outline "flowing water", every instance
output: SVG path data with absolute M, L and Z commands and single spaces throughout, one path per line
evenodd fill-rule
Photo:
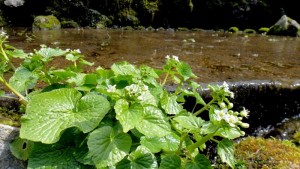
M 249 121 L 253 127 L 250 133 L 258 127 L 264 124 L 264 127 L 253 133 L 259 133 L 265 131 L 260 135 L 266 135 L 266 133 L 276 131 L 278 136 L 280 130 L 274 129 L 275 124 L 282 121 L 285 117 L 290 117 L 295 114 L 298 114 L 300 109 L 299 90 L 291 92 L 280 91 L 272 87 L 273 82 L 295 87 L 299 89 L 300 71 L 300 38 L 258 35 L 230 34 L 222 32 L 206 31 L 191 31 L 177 32 L 173 30 L 149 31 L 143 30 L 137 31 L 121 30 L 71 29 L 65 29 L 58 31 L 41 31 L 33 32 L 22 29 L 9 30 L 10 42 L 11 45 L 29 52 L 35 49 L 39 49 L 40 44 L 45 44 L 51 47 L 59 47 L 63 49 L 80 49 L 85 56 L 87 60 L 94 62 L 96 67 L 100 66 L 108 68 L 115 62 L 120 61 L 127 61 L 134 64 L 146 64 L 153 67 L 160 68 L 164 62 L 166 55 L 175 55 L 190 64 L 195 74 L 199 77 L 198 81 L 204 83 L 218 82 L 225 81 L 232 83 L 246 81 L 246 89 L 241 85 L 237 86 L 243 87 L 238 92 L 237 99 L 253 113 L 256 114 L 250 116 Z M 54 63 L 58 66 L 66 66 L 65 59 Z M 272 123 L 272 127 L 267 125 Z M 268 90 L 271 94 L 267 94 Z
M 113 62 L 120 61 L 126 61 L 136 64 L 145 64 L 159 68 L 163 63 L 166 55 L 175 55 L 187 62 L 191 65 L 193 70 L 198 77 L 198 82 L 233 81 L 264 80 L 271 80 L 285 82 L 291 82 L 296 79 L 300 79 L 300 38 L 274 36 L 229 34 L 223 32 L 205 31 L 191 31 L 177 32 L 172 30 L 152 31 L 140 30 L 142 31 L 108 30 L 84 29 L 65 29 L 58 31 L 41 31 L 33 32 L 20 29 L 9 30 L 10 40 L 10 44 L 18 48 L 21 48 L 28 52 L 34 49 L 39 49 L 39 44 L 46 44 L 46 46 L 75 49 L 80 49 L 87 58 L 87 60 L 95 62 L 95 66 L 110 67 Z M 67 64 L 60 61 L 55 64 L 62 65 Z

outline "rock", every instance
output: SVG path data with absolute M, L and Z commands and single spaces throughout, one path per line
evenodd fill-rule
M 0 167 L 4 169 L 25 169 L 26 167 L 26 165 L 22 161 L 17 159 L 11 154 L 9 145 L 11 141 L 15 139 L 17 137 L 19 133 L 19 129 L 15 127 L 8 126 L 6 125 L 0 124 L 0 163 Z
M 4 3 L 6 6 L 14 7 L 18 7 L 23 5 L 25 2 L 24 0 L 5 0 Z
M 300 31 L 300 26 L 298 22 L 290 18 L 286 15 L 283 15 L 270 29 L 267 34 L 272 35 L 276 35 L 293 36 L 299 36 L 300 34 L 299 29 Z
M 38 16 L 34 18 L 34 21 L 32 25 L 32 29 L 35 30 L 57 30 L 61 28 L 61 24 L 59 20 L 54 16 L 53 15 L 49 15 L 47 16 Z

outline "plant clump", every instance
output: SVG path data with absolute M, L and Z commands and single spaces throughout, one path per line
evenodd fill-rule
M 213 167 L 204 152 L 208 141 L 213 141 L 221 161 L 234 168 L 236 164 L 234 156 L 234 144 L 233 140 L 245 134 L 242 128 L 248 128 L 249 124 L 242 121 L 249 116 L 249 111 L 244 108 L 237 111 L 233 109 L 233 104 L 230 100 L 234 97 L 234 93 L 230 91 L 226 82 L 221 85 L 208 85 L 212 99 L 205 102 L 199 94 L 201 86 L 193 80 L 197 77 L 186 62 L 180 61 L 177 56 L 166 56 L 166 61 L 161 69 L 155 69 L 145 65 L 134 65 L 124 61 L 113 64 L 109 70 L 99 67 L 89 74 L 83 71 L 84 66 L 90 66 L 94 64 L 87 61 L 79 50 L 52 48 L 42 45 L 40 49 L 29 53 L 5 44 L 8 37 L 3 31 L 0 35 L 1 64 L 0 69 L 0 82 L 18 97 L 25 109 L 25 113 L 21 118 L 20 138 L 15 140 L 12 144 L 12 153 L 23 160 L 28 160 L 28 168 L 161 168 L 190 168 L 209 169 Z M 70 62 L 64 69 L 49 65 L 51 60 L 61 57 Z M 183 106 L 187 97 L 195 97 L 194 110 L 188 110 Z M 4 73 L 12 69 L 14 73 L 8 81 L 4 78 Z M 166 89 L 166 85 L 171 83 L 176 85 L 174 92 L 170 92 Z M 23 60 L 19 67 L 15 67 L 12 60 L 17 58 Z M 41 88 L 36 88 L 39 83 L 46 84 Z M 32 145 L 28 148 L 20 145 Z
M 265 34 L 271 29 L 266 27 L 262 27 L 257 31 L 262 34 Z
M 247 138 L 242 140 L 237 144 L 235 146 L 236 155 L 235 153 L 236 159 L 243 160 L 248 168 L 278 168 L 283 169 L 300 168 L 300 148 L 295 146 L 291 142 L 287 141 L 283 141 L 275 139 L 267 139 L 251 137 L 247 137 Z
M 245 29 L 243 32 L 243 33 L 248 34 L 256 34 L 256 31 L 253 29 Z
M 237 27 L 230 27 L 228 30 L 228 32 L 233 33 L 238 33 L 239 32 L 239 28 Z

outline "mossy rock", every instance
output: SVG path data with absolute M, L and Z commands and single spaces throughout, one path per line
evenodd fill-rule
M 238 33 L 239 32 L 239 28 L 237 27 L 230 27 L 228 30 L 228 32 L 233 33 Z
M 292 36 L 299 36 L 300 34 L 299 29 L 300 31 L 300 24 L 296 21 L 285 15 L 283 15 L 270 29 L 267 34 L 271 35 L 275 35 Z
M 289 141 L 283 141 L 275 139 L 268 139 L 249 137 L 236 144 L 235 149 L 235 154 L 237 159 L 243 160 L 248 168 L 276 168 L 281 169 L 300 168 L 300 148 L 296 146 Z
M 54 16 L 52 15 L 44 16 L 40 15 L 42 16 L 38 16 L 34 18 L 34 21 L 32 27 L 33 30 L 57 30 L 61 28 L 61 24 L 59 20 Z
M 271 29 L 266 27 L 262 27 L 257 31 L 262 34 L 268 33 L 267 32 Z
M 106 28 L 105 24 L 104 24 L 101 22 L 100 22 L 96 24 L 96 29 L 105 29 Z
M 64 28 L 79 28 L 80 27 L 78 23 L 72 20 L 67 21 L 66 19 L 66 21 L 62 21 L 61 23 L 61 27 Z
M 243 32 L 246 34 L 256 34 L 256 31 L 253 29 L 245 29 Z
M 95 24 L 96 29 L 104 29 L 111 25 L 112 25 L 112 20 L 108 17 L 104 15 L 101 15 L 100 20 L 97 24 L 96 22 L 96 26 Z

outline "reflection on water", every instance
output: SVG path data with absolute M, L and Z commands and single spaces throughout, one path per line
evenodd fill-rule
M 160 67 L 164 61 L 165 55 L 177 55 L 180 59 L 185 61 L 192 65 L 193 70 L 201 82 L 229 81 L 252 80 L 276 80 L 284 82 L 292 81 L 296 79 L 300 79 L 300 38 L 253 35 L 241 35 L 225 34 L 221 32 L 204 31 L 200 32 L 191 32 L 157 31 L 158 32 L 142 31 L 104 30 L 87 29 L 75 30 L 68 29 L 59 31 L 48 31 L 21 33 L 18 31 L 10 31 L 10 44 L 16 47 L 29 51 L 33 49 L 38 49 L 40 44 L 45 44 L 52 47 L 68 48 L 75 49 L 79 48 L 89 61 L 94 61 L 96 66 L 109 67 L 113 62 L 125 60 L 135 64 L 146 64 L 155 67 Z M 65 64 L 60 62 L 58 64 Z

